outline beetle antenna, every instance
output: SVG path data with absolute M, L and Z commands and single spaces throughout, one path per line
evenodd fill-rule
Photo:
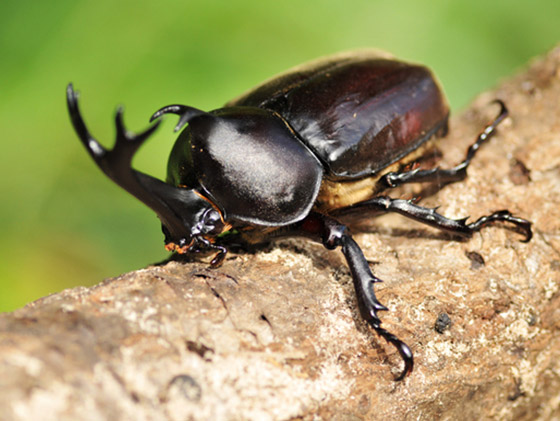
M 180 117 L 179 121 L 174 130 L 176 133 L 180 130 L 192 119 L 198 117 L 202 115 L 209 115 L 209 113 L 186 105 L 175 104 L 163 107 L 157 111 L 151 116 L 150 121 L 151 122 L 160 117 L 164 114 L 171 113 L 179 115 Z

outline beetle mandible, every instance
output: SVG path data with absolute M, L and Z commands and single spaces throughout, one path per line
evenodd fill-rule
M 500 113 L 481 133 L 468 150 L 464 161 L 453 168 L 411 169 L 410 165 L 432 147 L 435 139 L 446 136 L 449 108 L 437 81 L 427 67 L 397 60 L 388 54 L 367 50 L 337 54 L 299 66 L 265 82 L 219 109 L 207 112 L 185 105 L 170 105 L 156 111 L 150 121 L 158 120 L 145 131 L 136 135 L 125 131 L 120 108 L 116 114 L 116 144 L 108 151 L 91 136 L 80 114 L 77 95 L 70 83 L 67 89 L 67 103 L 74 128 L 90 155 L 106 175 L 153 210 L 161 221 L 167 250 L 182 253 L 213 251 L 212 267 L 221 264 L 231 242 L 255 243 L 282 236 L 301 235 L 320 242 L 329 250 L 340 247 L 350 269 L 361 316 L 382 337 L 397 348 L 405 366 L 397 381 L 403 378 L 413 370 L 413 355 L 408 345 L 382 327 L 378 312 L 388 309 L 375 298 L 374 284 L 380 281 L 371 271 L 362 251 L 343 222 L 345 218 L 366 211 L 395 212 L 433 227 L 466 237 L 494 222 L 508 222 L 529 241 L 532 236 L 531 223 L 503 209 L 468 224 L 466 219 L 448 219 L 433 209 L 418 206 L 413 200 L 395 199 L 381 194 L 386 190 L 406 183 L 421 182 L 449 183 L 464 179 L 471 159 L 508 113 L 504 103 L 499 100 Z M 131 168 L 133 154 L 159 125 L 161 115 L 175 113 L 180 119 L 174 131 L 182 130 L 169 157 L 166 183 Z

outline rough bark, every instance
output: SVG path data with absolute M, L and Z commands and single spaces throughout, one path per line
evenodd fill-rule
M 421 201 L 425 206 L 441 205 L 440 212 L 450 217 L 477 216 L 505 208 L 534 222 L 534 239 L 525 245 L 518 234 L 498 226 L 487 228 L 467 241 L 459 241 L 432 229 L 397 216 L 382 216 L 353 230 L 376 274 L 386 282 L 378 286 L 378 297 L 391 311 L 382 313 L 384 326 L 406 341 L 415 352 L 415 371 L 402 382 L 392 381 L 402 364 L 395 350 L 367 328 L 358 316 L 351 279 L 341 254 L 305 240 L 285 240 L 251 253 L 231 253 L 221 268 L 213 270 L 204 262 L 173 261 L 113 278 L 91 288 L 76 288 L 46 297 L 12 313 L 0 315 L 0 419 L 85 420 L 116 419 L 224 420 L 407 419 L 554 419 L 560 415 L 560 79 L 560 48 L 492 91 L 479 96 L 468 110 L 452 120 L 442 165 L 457 163 L 480 129 L 497 110 L 489 104 L 496 96 L 506 101 L 512 115 L 473 161 L 466 181 L 449 185 Z M 435 330 L 436 319 L 445 312 L 452 325 L 441 333 Z

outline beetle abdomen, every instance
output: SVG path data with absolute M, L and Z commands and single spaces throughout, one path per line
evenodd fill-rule
M 324 178 L 319 194 L 316 201 L 315 208 L 321 212 L 328 212 L 353 205 L 353 204 L 367 200 L 383 191 L 386 187 L 383 183 L 379 183 L 379 179 L 385 174 L 389 172 L 399 172 L 405 167 L 420 160 L 425 157 L 437 157 L 438 153 L 438 144 L 437 140 L 432 140 L 424 143 L 419 147 L 398 161 L 391 164 L 385 168 L 383 172 L 369 177 L 354 179 L 330 179 Z
M 310 67 L 301 66 L 266 83 L 236 100 L 231 104 L 255 106 L 274 110 L 280 114 L 319 157 L 329 171 L 329 177 L 337 179 L 354 179 L 373 175 L 409 153 L 438 132 L 446 130 L 448 113 L 447 103 L 432 73 L 424 66 L 410 64 L 385 57 L 379 57 L 379 53 L 367 51 L 336 61 L 328 58 L 311 63 Z

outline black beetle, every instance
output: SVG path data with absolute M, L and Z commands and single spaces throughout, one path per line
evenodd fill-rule
M 497 101 L 501 108 L 498 117 L 484 129 L 468 150 L 465 160 L 454 168 L 411 169 L 410 165 L 435 146 L 433 140 L 446 135 L 449 109 L 439 85 L 427 67 L 399 61 L 386 54 L 373 51 L 345 53 L 317 60 L 281 74 L 216 110 L 207 112 L 183 105 L 172 105 L 161 108 L 151 117 L 152 121 L 167 113 L 179 114 L 176 132 L 188 124 L 175 143 L 169 159 L 166 183 L 131 168 L 131 160 L 138 147 L 158 128 L 159 120 L 143 133 L 135 135 L 125 131 L 120 108 L 116 115 L 116 144 L 112 150 L 105 149 L 89 133 L 79 111 L 77 95 L 70 84 L 67 89 L 67 102 L 73 126 L 85 147 L 100 168 L 115 182 L 154 210 L 161 221 L 167 250 L 183 253 L 215 250 L 212 266 L 218 266 L 224 259 L 228 244 L 255 243 L 276 237 L 302 235 L 321 242 L 328 249 L 341 248 L 351 271 L 361 315 L 376 332 L 396 347 L 405 363 L 400 379 L 413 370 L 413 354 L 406 344 L 381 326 L 377 311 L 388 310 L 376 298 L 373 285 L 380 280 L 373 275 L 361 250 L 341 220 L 350 215 L 369 210 L 380 212 L 396 212 L 431 226 L 467 237 L 489 224 L 498 221 L 509 222 L 529 240 L 532 236 L 531 223 L 502 210 L 469 223 L 444 217 L 435 210 L 418 206 L 411 200 L 395 199 L 379 194 L 384 190 L 411 182 L 451 183 L 465 178 L 468 165 L 481 144 L 493 134 L 497 125 L 508 115 L 504 102 Z

